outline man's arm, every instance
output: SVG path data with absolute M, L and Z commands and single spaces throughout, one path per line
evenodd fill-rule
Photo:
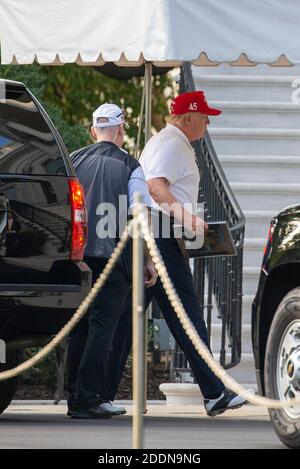
M 150 199 L 148 184 L 145 177 L 144 172 L 141 166 L 138 166 L 132 173 L 128 182 L 129 207 L 134 207 L 134 197 L 137 192 L 141 194 L 143 198 L 143 202 L 146 207 L 151 207 L 151 197 Z
M 146 181 L 143 170 L 141 166 L 134 170 L 128 182 L 129 205 L 132 209 L 135 201 L 134 197 L 135 193 L 139 192 L 143 198 L 143 202 L 149 209 L 151 206 L 151 199 L 149 193 L 147 181 Z M 145 252 L 146 256 L 145 265 L 145 287 L 148 288 L 154 286 L 156 282 L 158 275 L 153 262 L 150 255 L 147 245 L 145 245 Z M 151 217 L 149 210 L 147 210 L 148 214 L 148 221 L 150 226 Z
M 179 222 L 185 226 L 188 230 L 202 233 L 208 229 L 208 226 L 204 220 L 197 216 L 193 215 L 187 210 L 182 205 L 174 196 L 171 192 L 169 188 L 169 183 L 166 178 L 161 177 L 159 178 L 153 178 L 148 180 L 150 194 L 154 201 L 158 204 L 171 215 Z

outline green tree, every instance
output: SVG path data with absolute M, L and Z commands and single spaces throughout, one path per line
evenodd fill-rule
M 93 67 L 81 67 L 74 64 L 68 64 L 61 66 L 41 66 L 35 64 L 31 65 L 20 65 L 0 66 L 0 77 L 23 82 L 41 102 L 61 134 L 70 152 L 91 142 L 89 131 L 93 111 L 104 102 L 114 102 L 126 110 L 126 119 L 130 126 L 128 131 L 127 148 L 132 151 L 135 143 L 139 121 L 140 106 L 143 87 L 143 78 L 137 76 L 125 81 L 109 77 Z M 152 124 L 158 131 L 164 124 L 164 117 L 167 113 L 167 107 L 165 89 L 172 89 L 172 81 L 168 75 L 153 78 L 153 101 Z M 143 132 L 141 144 L 143 145 Z
M 68 123 L 80 123 L 87 128 L 90 126 L 93 111 L 104 102 L 113 102 L 117 104 L 126 111 L 126 119 L 131 127 L 127 132 L 129 139 L 129 148 L 133 146 L 136 139 L 139 120 L 140 108 L 144 82 L 143 77 L 134 77 L 126 81 L 109 77 L 98 70 L 94 67 L 81 67 L 74 64 L 68 64 L 61 67 L 47 67 L 47 86 L 45 92 L 46 99 L 62 108 L 63 116 Z M 152 124 L 158 131 L 164 124 L 164 117 L 168 111 L 165 93 L 165 89 L 172 89 L 172 79 L 167 75 L 157 76 L 153 78 L 153 97 Z
M 89 143 L 90 140 L 88 132 L 83 126 L 75 122 L 69 122 L 65 120 L 61 107 L 54 102 L 46 98 L 47 83 L 48 81 L 47 74 L 47 70 L 36 64 L 31 65 L 18 65 L 0 66 L 0 77 L 7 79 L 23 82 L 32 92 L 42 104 L 53 121 L 62 136 L 67 147 L 70 152 Z

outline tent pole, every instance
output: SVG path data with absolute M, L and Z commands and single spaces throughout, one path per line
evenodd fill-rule
M 144 114 L 146 87 L 144 84 L 143 88 L 141 103 L 140 107 L 139 120 L 138 131 L 136 144 L 134 156 L 137 159 L 139 159 L 140 154 L 139 156 L 140 144 L 141 136 L 143 121 Z M 145 84 L 145 75 L 144 77 L 144 82 Z
M 152 104 L 152 63 L 150 62 L 146 62 L 145 65 L 145 85 L 146 89 L 145 110 L 145 144 L 150 139 L 151 135 L 151 126 Z
M 145 62 L 145 83 L 144 85 L 146 89 L 145 98 L 145 145 L 151 137 L 151 128 L 152 106 L 152 62 Z M 145 313 L 144 330 L 144 387 L 144 413 L 148 412 L 147 411 L 147 360 L 148 338 L 148 317 L 152 318 L 152 304 L 151 302 Z

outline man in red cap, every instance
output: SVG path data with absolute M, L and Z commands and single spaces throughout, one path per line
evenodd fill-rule
M 191 143 L 204 137 L 209 121 L 208 115 L 219 115 L 221 111 L 208 106 L 204 93 L 199 91 L 178 95 L 171 103 L 170 115 L 166 119 L 168 125 L 149 140 L 142 153 L 140 161 L 149 184 L 150 193 L 154 202 L 153 206 L 159 210 L 162 205 L 172 206 L 173 215 L 177 221 L 184 224 L 187 229 L 201 233 L 207 226 L 203 220 L 196 216 L 199 184 L 200 180 L 198 168 L 195 158 L 195 153 Z
M 154 207 L 162 218 L 168 217 L 172 229 L 174 222 L 184 225 L 187 230 L 202 234 L 208 226 L 196 213 L 200 178 L 194 150 L 190 143 L 204 137 L 209 120 L 209 115 L 219 115 L 222 111 L 209 107 L 202 91 L 194 92 L 181 94 L 172 101 L 170 114 L 167 118 L 167 126 L 151 138 L 146 145 L 139 161 L 143 168 Z M 145 290 L 145 301 L 146 307 L 154 296 L 176 341 L 184 352 L 203 395 L 205 408 L 208 415 L 215 416 L 228 410 L 240 407 L 246 403 L 245 399 L 225 388 L 223 384 L 212 372 L 200 356 L 187 336 L 173 308 L 169 302 L 162 284 L 159 280 L 154 287 Z M 179 247 L 173 228 L 168 238 L 160 233 L 156 240 L 168 272 L 187 314 L 194 325 L 201 339 L 209 346 L 207 330 L 197 295 L 194 288 L 193 279 L 189 264 Z M 108 386 L 106 390 L 107 399 L 114 400 L 131 345 L 131 301 L 129 297 L 127 305 L 116 332 L 108 370 L 109 375 L 105 381 Z

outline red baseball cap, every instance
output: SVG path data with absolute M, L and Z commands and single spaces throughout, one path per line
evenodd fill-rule
M 172 100 L 170 108 L 171 115 L 177 115 L 184 114 L 190 112 L 196 112 L 201 113 L 207 115 L 217 115 L 221 114 L 221 110 L 209 107 L 204 93 L 203 91 L 195 91 L 181 94 Z

